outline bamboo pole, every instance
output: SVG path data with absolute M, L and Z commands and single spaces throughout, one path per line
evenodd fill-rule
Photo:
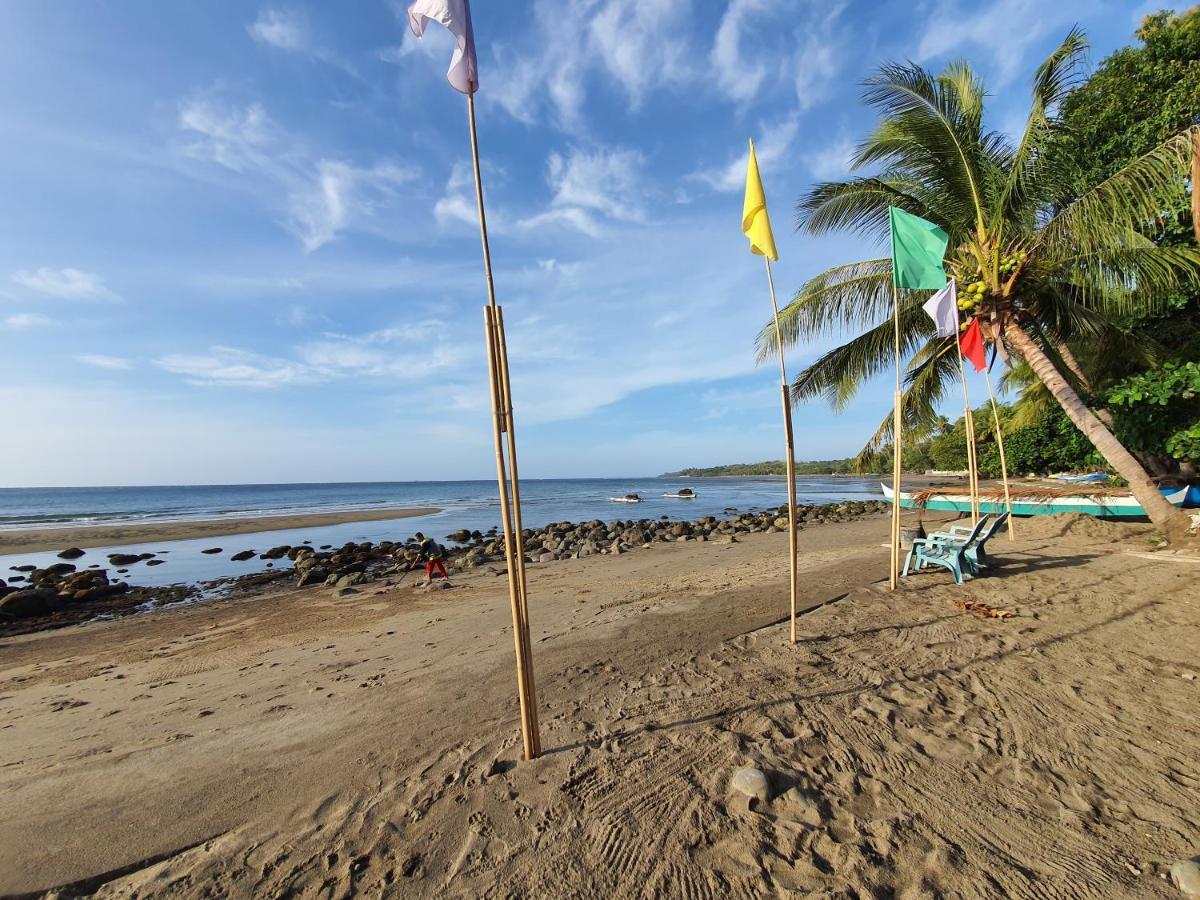
M 540 755 L 540 736 L 538 732 L 527 616 L 528 610 L 525 588 L 523 553 L 518 564 L 514 557 L 520 547 L 520 532 L 513 529 L 514 511 L 510 501 L 509 478 L 506 470 L 503 433 L 508 433 L 509 458 L 512 468 L 512 499 L 516 499 L 516 522 L 520 522 L 515 436 L 512 430 L 511 396 L 501 310 L 496 304 L 481 175 L 473 92 L 468 92 L 468 117 L 475 186 L 488 298 L 488 304 L 484 309 L 497 474 L 513 626 L 516 669 L 524 758 L 529 761 Z
M 1008 514 L 1008 533 L 1010 541 L 1015 540 L 1014 518 L 1012 512 L 1012 505 L 1004 442 L 996 398 L 990 378 L 990 366 L 985 371 L 985 377 L 991 404 L 1001 466 L 1002 480 L 1006 506 Z
M 901 353 L 900 348 L 899 305 L 899 290 L 893 276 L 894 314 L 894 344 L 896 371 L 896 383 L 894 397 L 893 440 L 893 503 L 891 523 L 889 587 L 894 591 L 898 586 L 900 563 L 900 536 L 902 429 Z
M 965 372 L 964 358 L 961 346 L 961 330 L 955 339 L 960 377 L 962 385 L 964 405 L 964 425 L 967 436 L 968 482 L 970 498 L 970 507 L 972 527 L 979 521 L 979 502 L 977 472 L 977 461 L 975 449 L 975 438 L 972 411 L 970 405 Z
M 770 258 L 764 255 L 774 317 L 781 376 L 781 388 L 785 434 L 789 521 L 790 597 L 790 642 L 794 645 L 797 641 L 798 589 L 798 553 L 796 480 L 793 431 L 790 399 L 784 357 L 784 346 Z
M 506 422 L 512 490 L 514 545 L 514 553 L 516 558 L 521 611 L 524 623 L 523 632 L 525 647 L 526 682 L 528 695 L 530 699 L 529 712 L 535 757 L 541 755 L 539 720 L 536 703 L 536 687 L 532 661 L 526 574 L 516 441 L 510 376 L 502 308 L 498 306 L 495 311 L 497 322 L 497 338 Z

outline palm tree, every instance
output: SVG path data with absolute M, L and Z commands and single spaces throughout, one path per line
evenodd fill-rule
M 1165 501 L 1142 467 L 1083 398 L 1091 392 L 1068 343 L 1119 339 L 1113 319 L 1128 312 L 1160 308 L 1174 292 L 1200 287 L 1200 250 L 1158 246 L 1145 235 L 1171 195 L 1185 183 L 1200 125 L 1180 133 L 1083 194 L 1073 193 L 1074 160 L 1060 149 L 1058 107 L 1077 79 L 1087 42 L 1076 28 L 1037 70 L 1033 79 L 1032 108 L 1018 145 L 984 126 L 984 87 L 966 63 L 952 64 L 938 76 L 914 65 L 887 65 L 866 82 L 865 101 L 881 111 L 880 125 L 858 147 L 853 169 L 876 168 L 879 173 L 815 185 L 798 203 L 798 228 L 814 234 L 845 228 L 881 244 L 887 241 L 889 205 L 939 224 L 950 236 L 944 267 L 960 283 L 960 303 L 1009 362 L 1022 361 L 1125 481 L 1155 524 L 1167 535 L 1182 533 L 1188 520 Z M 791 388 L 793 403 L 824 395 L 838 410 L 850 401 L 862 383 L 894 366 L 890 257 L 833 267 L 804 284 L 780 314 L 784 344 L 847 330 L 859 335 L 821 356 L 797 376 Z M 939 338 L 921 307 L 929 292 L 902 292 L 898 312 L 902 353 L 908 358 L 901 412 L 905 428 L 926 433 L 936 418 L 936 405 L 958 374 L 954 338 Z M 860 460 L 891 443 L 891 413 L 860 454 Z M 757 337 L 760 359 L 778 351 L 772 324 Z

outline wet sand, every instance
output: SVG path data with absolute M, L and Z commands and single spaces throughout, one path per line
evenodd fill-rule
M 1200 598 L 1194 590 L 1196 567 L 1181 556 L 1148 553 L 1147 529 L 1064 517 L 1019 523 L 1018 540 L 994 539 L 992 574 L 957 588 L 941 569 L 907 578 L 896 593 L 886 591 L 887 519 L 806 528 L 800 535 L 803 599 L 798 644 L 788 642 L 786 534 L 666 544 L 622 554 L 530 566 L 530 606 L 545 758 L 521 763 L 506 579 L 481 572 L 454 578 L 455 589 L 430 593 L 379 583 L 348 595 L 313 587 L 15 638 L 0 643 L 0 895 L 69 886 L 65 893 L 103 896 L 758 897 L 1178 897 L 1162 877 L 1173 861 L 1200 852 L 1200 729 L 1194 712 L 1200 689 Z M 729 789 L 732 773 L 749 764 L 767 773 L 769 795 L 753 802 Z M 1013 611 L 1012 618 L 988 620 L 955 605 L 965 600 Z
M 72 547 L 84 548 L 238 535 L 269 531 L 326 526 L 355 522 L 400 519 L 439 513 L 439 508 L 394 508 L 390 509 L 352 510 L 335 512 L 194 521 L 38 528 L 0 531 L 0 555 L 60 550 Z

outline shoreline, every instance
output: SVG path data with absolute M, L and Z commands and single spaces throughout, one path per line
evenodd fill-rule
M 242 535 L 270 531 L 317 527 L 357 522 L 411 518 L 442 512 L 440 507 L 399 508 L 292 514 L 238 518 L 97 525 L 77 525 L 42 527 L 0 532 L 0 555 L 55 551 L 73 547 L 85 548 Z

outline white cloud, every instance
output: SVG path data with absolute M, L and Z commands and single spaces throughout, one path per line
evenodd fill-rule
M 74 357 L 78 362 L 99 368 L 110 370 L 128 370 L 133 368 L 133 362 L 125 358 L 99 354 L 85 354 Z
M 52 324 L 52 320 L 45 316 L 33 313 L 18 313 L 9 316 L 3 320 L 4 327 L 14 330 L 22 330 L 35 327 L 44 326 Z
M 293 51 L 303 51 L 309 47 L 309 37 L 307 23 L 303 16 L 298 12 L 287 10 L 269 8 L 261 11 L 257 20 L 246 29 L 256 41 L 281 49 Z
M 443 195 L 435 204 L 434 215 L 437 222 L 443 228 L 461 225 L 467 225 L 478 229 L 478 213 L 474 193 L 473 169 L 467 164 L 461 161 L 454 164 Z M 488 217 L 492 230 L 496 230 L 497 217 L 494 213 Z
M 620 148 L 586 151 L 574 148 L 566 156 L 551 152 L 547 162 L 547 180 L 554 192 L 549 210 L 523 220 L 521 225 L 528 228 L 549 224 L 566 224 L 588 235 L 596 236 L 604 230 L 597 217 L 622 222 L 641 222 L 646 218 L 642 202 L 646 193 L 639 177 L 646 160 L 638 150 Z
M 799 129 L 799 117 L 793 114 L 782 120 L 760 128 L 760 136 L 755 142 L 755 153 L 761 173 L 774 170 L 785 160 Z M 744 189 L 749 152 L 748 147 L 727 163 L 713 169 L 701 170 L 690 175 L 692 179 L 707 183 L 716 190 L 730 192 Z
M 72 268 L 55 269 L 44 267 L 35 270 L 21 270 L 12 274 L 11 279 L 14 283 L 33 291 L 60 299 L 79 300 L 114 300 L 119 298 L 104 285 L 102 276 Z
M 201 354 L 168 354 L 155 360 L 155 365 L 167 372 L 182 376 L 192 385 L 269 389 L 326 382 L 349 377 L 388 377 L 406 381 L 416 381 L 461 364 L 470 354 L 460 342 L 452 341 L 451 334 L 441 321 L 430 319 L 355 335 L 328 333 L 294 348 L 294 358 L 264 355 L 226 346 L 216 346 Z
M 216 346 L 206 355 L 169 354 L 155 360 L 155 365 L 170 373 L 183 376 L 191 385 L 216 385 L 257 388 L 274 388 L 292 384 L 308 383 L 315 380 L 306 367 L 286 360 L 264 356 L 228 347 Z
M 279 208 L 282 223 L 311 253 L 337 238 L 340 233 L 366 224 L 379 208 L 393 199 L 399 187 L 415 179 L 415 169 L 390 160 L 363 166 L 314 152 L 273 122 L 259 103 L 239 106 L 200 96 L 183 103 L 178 124 L 191 139 L 185 150 L 191 157 L 213 163 L 245 177 L 253 188 L 268 190 L 267 201 Z
M 945 55 L 956 57 L 966 55 L 966 47 L 975 46 L 992 53 L 999 85 L 1005 84 L 1019 74 L 1021 64 L 1031 45 L 1055 27 L 1067 27 L 1081 17 L 1083 12 L 1077 4 L 1047 4 L 1034 0 L 997 0 L 988 5 L 960 4 L 952 0 L 943 0 L 927 18 L 929 25 L 921 36 L 915 57 L 920 63 Z
M 686 34 L 691 17 L 691 0 L 536 0 L 534 7 L 534 33 L 527 47 L 497 46 L 495 72 L 483 96 L 496 102 L 517 120 L 531 125 L 548 109 L 560 126 L 572 131 L 584 130 L 582 112 L 587 94 L 586 81 L 593 71 L 612 79 L 634 108 L 639 107 L 651 90 L 661 86 L 679 86 L 694 82 L 695 68 Z
M 766 8 L 765 0 L 730 0 L 717 31 L 710 58 L 716 72 L 718 88 L 730 99 L 744 101 L 754 98 L 767 74 L 766 66 L 760 61 L 751 61 L 744 58 L 741 53 L 742 24 L 754 13 Z
M 823 181 L 832 181 L 842 179 L 849 175 L 852 160 L 856 150 L 856 143 L 847 136 L 841 136 L 829 144 L 815 151 L 806 154 L 804 158 L 808 168 L 814 178 Z
M 379 163 L 369 167 L 358 167 L 338 160 L 322 159 L 316 163 L 315 179 L 308 185 L 292 192 L 289 201 L 288 227 L 301 241 L 307 250 L 314 251 L 330 241 L 357 220 L 371 217 L 378 206 L 395 196 L 397 187 L 413 179 L 412 171 L 394 163 Z
M 831 5 L 819 19 L 808 23 L 796 33 L 799 44 L 795 57 L 795 86 L 797 101 L 801 109 L 810 109 L 830 96 L 833 81 L 843 62 L 849 55 L 841 40 L 836 36 L 836 25 L 847 4 L 843 0 Z

